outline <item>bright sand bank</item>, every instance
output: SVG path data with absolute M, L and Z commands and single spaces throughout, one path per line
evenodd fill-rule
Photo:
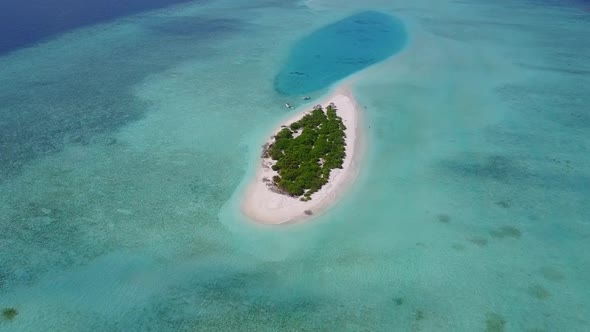
M 248 185 L 244 195 L 242 210 L 245 215 L 256 221 L 267 224 L 278 224 L 303 220 L 314 216 L 324 211 L 341 196 L 348 185 L 352 182 L 359 172 L 359 162 L 362 149 L 359 121 L 359 108 L 349 89 L 343 87 L 338 89 L 327 98 L 323 99 L 319 102 L 311 105 L 320 104 L 325 107 L 332 103 L 336 105 L 337 113 L 342 119 L 345 126 L 346 156 L 344 160 L 342 169 L 335 169 L 331 171 L 329 182 L 311 196 L 312 200 L 304 202 L 299 199 L 275 192 L 271 189 L 270 180 L 278 173 L 271 169 L 272 162 L 271 158 L 263 158 L 258 167 L 254 181 Z M 299 113 L 280 124 L 287 126 L 301 118 L 312 111 L 312 106 L 306 106 L 305 111 Z M 272 134 L 276 134 L 281 128 L 280 125 Z M 307 210 L 312 211 L 311 215 L 305 214 Z M 270 138 L 266 143 L 271 143 L 274 139 Z

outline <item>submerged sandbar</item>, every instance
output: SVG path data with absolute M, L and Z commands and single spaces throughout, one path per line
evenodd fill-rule
M 268 155 L 262 157 L 254 179 L 247 187 L 242 204 L 242 210 L 245 215 L 258 222 L 269 224 L 277 224 L 302 220 L 309 218 L 322 212 L 339 198 L 346 188 L 354 179 L 358 173 L 359 156 L 362 151 L 359 138 L 360 134 L 358 107 L 349 89 L 341 88 L 317 104 L 326 106 L 332 103 L 337 109 L 337 114 L 341 119 L 345 127 L 345 156 L 342 163 L 342 168 L 336 168 L 331 170 L 328 181 L 316 192 L 311 195 L 311 200 L 305 201 L 296 196 L 292 196 L 279 192 L 271 181 L 278 173 L 270 167 L 275 163 Z M 281 124 L 273 133 L 273 137 L 283 128 L 292 124 L 313 111 L 310 106 L 306 111 L 299 113 Z M 275 138 L 271 138 L 266 144 L 272 144 Z

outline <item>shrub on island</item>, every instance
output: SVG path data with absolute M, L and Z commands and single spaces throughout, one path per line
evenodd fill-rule
M 268 146 L 267 155 L 275 162 L 272 166 L 273 170 L 277 171 L 278 175 L 273 177 L 273 182 L 279 189 L 292 196 L 303 196 L 301 200 L 310 200 L 312 194 L 316 192 L 327 183 L 332 169 L 341 168 L 346 155 L 345 148 L 345 127 L 341 119 L 337 114 L 337 108 L 331 103 L 324 112 L 321 106 L 316 106 L 313 111 L 287 127 L 282 128 L 274 137 L 274 142 Z

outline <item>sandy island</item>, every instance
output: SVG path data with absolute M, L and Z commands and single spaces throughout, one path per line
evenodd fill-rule
M 251 219 L 266 224 L 278 224 L 303 220 L 317 215 L 324 211 L 341 196 L 346 188 L 358 174 L 360 156 L 362 152 L 361 137 L 359 126 L 359 108 L 348 88 L 340 88 L 327 98 L 318 103 L 314 103 L 310 105 L 321 104 L 324 108 L 331 103 L 335 104 L 338 114 L 346 127 L 345 133 L 346 153 L 342 169 L 332 169 L 329 180 L 320 190 L 313 194 L 310 201 L 304 202 L 297 198 L 278 193 L 272 190 L 272 177 L 278 174 L 270 168 L 273 162 L 270 158 L 263 158 L 258 168 L 254 181 L 247 186 L 242 205 L 242 212 Z M 281 126 L 288 126 L 312 111 L 312 106 L 306 106 L 305 111 L 299 113 L 281 124 Z M 272 134 L 273 136 L 281 129 L 280 125 Z M 271 143 L 275 138 L 270 138 L 266 143 Z

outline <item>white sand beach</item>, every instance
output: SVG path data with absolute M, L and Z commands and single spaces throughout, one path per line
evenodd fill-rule
M 278 224 L 299 221 L 315 216 L 323 212 L 343 194 L 347 186 L 352 182 L 359 172 L 359 162 L 362 149 L 359 121 L 359 108 L 348 88 L 344 87 L 338 89 L 327 98 L 323 98 L 320 102 L 315 102 L 310 105 L 320 104 L 324 107 L 331 103 L 336 104 L 337 114 L 341 117 L 346 128 L 346 155 L 342 169 L 335 169 L 331 171 L 329 182 L 318 191 L 312 195 L 312 200 L 304 202 L 296 198 L 275 192 L 270 188 L 270 181 L 277 173 L 270 168 L 273 161 L 269 158 L 264 158 L 258 167 L 255 178 L 246 188 L 242 205 L 242 212 L 250 218 L 258 222 L 268 224 Z M 312 110 L 312 106 L 307 106 L 305 109 L 281 124 L 287 126 L 301 118 Z M 272 136 L 281 129 L 280 125 L 273 131 Z M 270 138 L 266 143 L 270 143 L 274 140 Z M 313 214 L 306 214 L 308 210 Z

